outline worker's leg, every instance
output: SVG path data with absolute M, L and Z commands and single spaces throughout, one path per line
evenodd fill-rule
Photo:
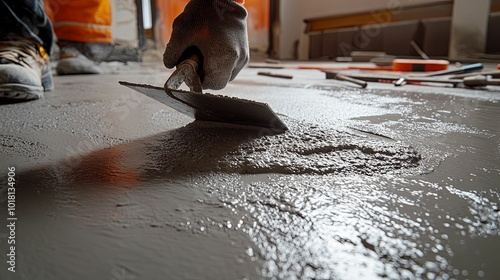
M 50 7 L 49 15 L 53 22 L 55 32 L 61 51 L 61 58 L 56 68 L 59 75 L 70 74 L 96 74 L 101 73 L 100 68 L 92 61 L 97 61 L 104 60 L 110 53 L 112 49 L 111 14 L 111 5 L 110 0 L 73 0 L 69 1 L 45 0 L 46 7 Z
M 7 37 L 22 37 L 32 40 L 42 46 L 43 46 L 47 53 L 51 52 L 54 37 L 53 34 L 52 26 L 45 13 L 41 0 L 0 0 L 0 35 L 3 39 Z
M 65 1 L 49 0 L 53 19 L 54 30 L 58 39 L 64 41 L 73 41 L 87 43 L 112 43 L 111 18 L 111 5 L 110 0 L 77 0 Z
M 52 75 L 50 70 L 49 55 L 51 51 L 53 43 L 53 35 L 52 26 L 44 11 L 43 5 L 41 0 L 0 0 L 0 98 L 19 99 L 37 99 L 43 95 L 43 91 L 52 89 Z

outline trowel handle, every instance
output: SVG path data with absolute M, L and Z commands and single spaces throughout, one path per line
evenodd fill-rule
M 203 66 L 203 56 L 201 52 L 197 47 L 193 46 L 186 49 L 181 56 L 179 60 L 178 66 L 184 63 L 185 62 L 190 60 L 194 62 L 193 66 L 196 66 L 195 70 L 199 77 L 202 82 L 204 77 Z
M 203 60 L 200 52 L 196 52 L 197 48 L 188 48 L 183 54 L 176 67 L 176 69 L 168 79 L 164 87 L 167 92 L 170 89 L 178 89 L 183 82 L 189 87 L 191 91 L 198 92 L 202 92 L 202 86 L 201 81 L 203 78 L 202 74 L 203 65 L 202 67 Z
M 201 59 L 199 55 L 194 53 L 190 55 L 185 59 L 185 60 L 180 63 L 181 64 L 185 62 L 187 60 L 191 60 L 195 62 L 197 66 L 198 67 L 200 63 Z M 197 69 L 196 69 L 197 71 L 199 70 Z

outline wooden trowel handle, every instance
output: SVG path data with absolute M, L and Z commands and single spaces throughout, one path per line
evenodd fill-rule
M 189 87 L 191 91 L 198 92 L 202 92 L 203 68 L 203 57 L 197 48 L 188 48 L 183 54 L 179 60 L 176 69 L 168 79 L 164 86 L 166 92 L 170 89 L 178 89 L 183 82 Z
M 198 48 L 193 46 L 186 49 L 179 60 L 177 66 L 178 66 L 183 63 L 188 59 L 194 61 L 196 65 L 196 71 L 199 77 L 201 82 L 203 82 L 204 77 L 203 66 L 203 56 L 201 52 Z

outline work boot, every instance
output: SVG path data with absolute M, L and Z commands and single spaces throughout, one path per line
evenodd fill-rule
M 0 40 L 0 98 L 4 99 L 29 100 L 37 99 L 43 97 L 44 91 L 49 91 L 53 89 L 53 83 L 51 70 L 49 56 L 43 47 L 31 41 L 20 38 L 12 38 L 5 40 Z
M 109 43 L 99 43 L 81 42 L 61 40 L 57 43 L 61 48 L 70 47 L 74 48 L 89 59 L 96 62 L 104 62 L 119 61 L 125 63 L 129 61 L 139 62 L 141 57 L 141 52 L 138 48 L 126 45 L 122 45 Z
M 103 73 L 101 69 L 96 63 L 85 56 L 78 50 L 76 48 L 69 46 L 62 46 L 60 50 L 60 54 L 59 61 L 56 67 L 57 75 L 65 75 L 88 74 L 98 74 Z
M 95 62 L 99 62 L 106 61 L 112 52 L 114 47 L 112 43 L 102 43 L 82 42 L 63 40 L 58 40 L 58 46 L 62 49 L 69 48 L 73 48 L 77 50 L 86 57 L 91 60 Z

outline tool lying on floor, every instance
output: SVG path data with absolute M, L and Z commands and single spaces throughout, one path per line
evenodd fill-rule
M 275 133 L 280 133 L 289 129 L 287 127 L 267 104 L 233 97 L 203 93 L 198 71 L 198 66 L 201 60 L 201 55 L 191 55 L 177 66 L 174 72 L 167 81 L 164 87 L 157 87 L 149 85 L 131 83 L 120 81 L 119 83 L 137 91 L 166 105 L 184 114 L 197 120 L 204 121 L 218 122 L 261 127 L 270 129 Z M 184 81 L 191 91 L 184 91 L 178 89 Z
M 403 86 L 407 84 L 408 83 L 416 84 L 425 83 L 433 83 L 446 84 L 450 84 L 454 86 L 455 87 L 459 85 L 459 84 L 463 82 L 462 80 L 450 80 L 444 79 L 428 78 L 424 77 L 420 78 L 407 78 L 403 77 L 393 81 L 394 86 Z
M 445 60 L 436 60 L 414 59 L 395 59 L 393 62 L 392 69 L 393 71 L 410 72 L 431 72 L 444 70 L 448 69 L 449 61 Z
M 472 76 L 481 75 L 488 76 L 492 78 L 500 78 L 500 70 L 494 70 L 492 71 L 486 71 L 470 73 L 457 74 L 450 77 L 450 79 L 461 79 Z
M 476 75 L 478 76 L 465 77 L 463 80 L 465 86 L 470 87 L 481 87 L 490 85 L 499 86 L 500 86 L 500 79 L 493 79 L 487 76 L 481 75 Z
M 462 84 L 466 87 L 471 88 L 488 86 L 489 85 L 500 85 L 500 79 L 492 79 L 486 76 L 482 75 L 472 76 L 466 77 L 461 80 L 457 79 L 449 79 L 447 80 L 443 79 L 425 78 L 427 77 L 419 78 L 401 78 L 394 82 L 394 86 L 402 86 L 408 82 L 419 83 L 423 82 L 432 83 L 447 83 L 451 84 L 456 87 L 457 85 Z
M 490 77 L 482 75 L 478 75 L 469 77 L 465 77 L 464 79 L 447 79 L 443 78 L 423 77 L 400 77 L 388 75 L 364 75 L 344 74 L 344 76 L 368 82 L 386 82 L 392 83 L 396 86 L 403 86 L 408 83 L 429 83 L 450 84 L 455 87 L 461 84 L 469 88 L 482 87 L 490 85 L 500 85 L 500 79 L 491 79 Z M 329 71 L 325 71 L 326 77 L 328 79 L 336 79 L 337 73 Z
M 457 69 L 446 70 L 434 72 L 425 75 L 420 77 L 428 77 L 441 76 L 453 74 L 458 74 L 465 73 L 482 70 L 484 66 L 480 63 L 476 63 L 474 64 L 466 65 L 461 67 Z
M 333 79 L 350 82 L 358 85 L 362 87 L 362 88 L 366 88 L 367 86 L 367 82 L 344 75 L 341 74 L 336 72 L 327 72 L 327 79 Z
M 260 71 L 256 74 L 263 76 L 267 76 L 270 77 L 286 79 L 293 79 L 293 76 L 289 75 L 273 73 L 269 72 L 264 72 Z

